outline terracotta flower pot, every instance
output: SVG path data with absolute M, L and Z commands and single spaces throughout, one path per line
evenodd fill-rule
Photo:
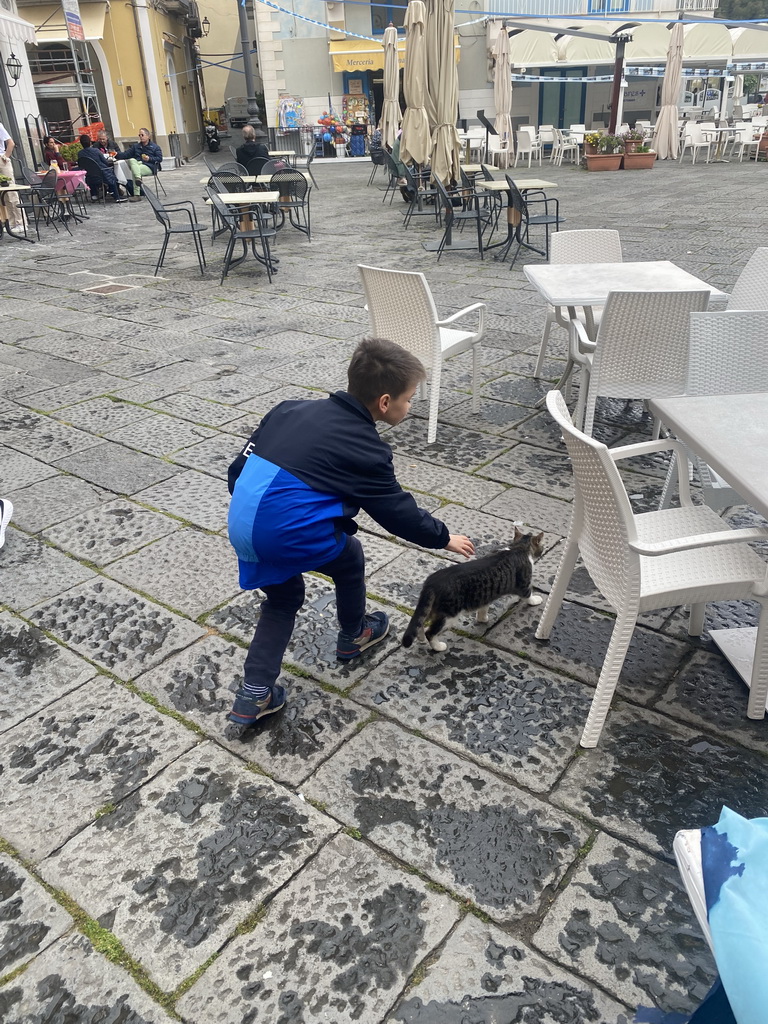
M 622 163 L 623 169 L 649 169 L 653 168 L 657 155 L 655 151 L 641 153 L 631 153 L 625 152 Z
M 607 153 L 587 154 L 586 158 L 588 171 L 615 171 L 620 168 L 623 154 L 619 153 Z
M 638 147 L 642 144 L 642 140 L 628 140 L 624 139 L 624 150 L 625 154 L 634 154 Z

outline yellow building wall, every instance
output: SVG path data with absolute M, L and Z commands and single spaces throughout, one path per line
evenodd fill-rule
M 112 3 L 106 18 L 102 44 L 111 83 L 118 123 L 110 125 L 115 137 L 121 140 L 135 139 L 140 128 L 151 127 L 149 105 L 145 84 L 134 16 L 130 4 Z M 107 120 L 107 111 L 102 111 L 103 117 Z

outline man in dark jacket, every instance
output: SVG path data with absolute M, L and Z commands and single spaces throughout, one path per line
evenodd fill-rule
M 143 127 L 138 133 L 138 141 L 117 155 L 117 160 L 125 160 L 130 168 L 131 178 L 127 183 L 126 187 L 130 197 L 136 200 L 142 195 L 141 182 L 142 177 L 155 175 L 160 172 L 163 156 L 160 147 L 151 140 L 149 130 Z
M 269 152 L 267 146 L 256 141 L 255 130 L 253 126 L 249 125 L 245 125 L 242 130 L 243 139 L 243 143 L 236 151 L 236 161 L 247 168 L 250 161 L 256 158 L 262 158 L 266 162 L 269 158 Z
M 90 190 L 92 199 L 98 199 L 101 186 L 105 185 L 117 203 L 128 201 L 120 196 L 118 184 L 114 171 L 109 161 L 99 149 L 97 149 L 88 135 L 82 134 L 79 140 L 82 148 L 78 154 L 77 162 L 79 167 L 86 171 L 86 183 Z

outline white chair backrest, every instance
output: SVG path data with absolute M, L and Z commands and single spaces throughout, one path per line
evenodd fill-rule
M 553 125 L 540 125 L 538 131 L 538 136 L 541 143 L 551 143 L 554 141 L 555 137 Z
M 768 392 L 768 361 L 765 357 L 768 334 L 768 309 L 748 311 L 724 311 L 695 313 L 691 315 L 689 360 L 686 393 L 692 395 L 708 395 Z
M 440 351 L 440 337 L 437 325 L 438 315 L 434 301 L 425 276 L 418 272 L 389 270 L 359 265 L 373 335 L 399 344 L 420 359 L 427 369 L 431 368 Z
M 756 249 L 741 272 L 728 299 L 727 310 L 768 310 L 768 247 L 761 247 Z
M 530 132 L 526 129 L 519 129 L 516 133 L 516 144 L 518 152 L 526 152 L 534 148 L 535 141 Z
M 630 550 L 628 542 L 636 539 L 636 529 L 630 503 L 619 473 L 605 445 L 584 434 L 574 427 L 561 392 L 554 390 L 547 393 L 546 402 L 548 410 L 560 427 L 571 460 L 575 483 L 574 517 L 581 517 L 581 531 L 579 537 L 579 551 L 590 575 L 598 588 L 614 607 L 621 607 L 630 591 L 638 592 L 640 583 L 639 557 Z
M 579 144 L 583 143 L 584 135 L 586 132 L 586 126 L 583 124 L 572 124 L 570 127 L 570 136 L 571 140 L 579 143 Z
M 753 117 L 751 122 L 753 126 L 764 127 L 768 125 L 768 117 L 764 116 L 757 116 Z
M 643 399 L 668 397 L 684 393 L 687 380 L 688 358 L 691 312 L 707 310 L 710 292 L 702 290 L 686 292 L 647 292 L 617 291 L 609 293 L 598 330 L 585 408 L 584 429 L 587 434 L 592 433 L 596 397 Z
M 585 229 L 554 232 L 550 240 L 550 264 L 605 263 L 623 262 L 623 258 L 619 231 L 612 229 Z
M 651 127 L 651 120 L 636 120 L 635 125 L 636 128 L 647 128 L 647 129 Z

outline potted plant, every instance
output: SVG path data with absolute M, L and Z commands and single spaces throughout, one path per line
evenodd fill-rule
M 584 150 L 585 154 L 594 154 L 598 152 L 599 144 L 602 137 L 600 132 L 596 131 L 585 133 L 584 140 Z
M 655 151 L 648 146 L 644 145 L 639 145 L 633 154 L 625 151 L 622 162 L 624 169 L 649 169 L 653 168 L 657 155 Z
M 6 175 L 0 174 L 0 188 L 6 187 L 10 185 L 11 179 L 10 177 Z
M 621 167 L 623 140 L 618 136 L 608 134 L 599 136 L 599 140 L 597 144 L 598 152 L 594 154 L 586 153 L 587 171 L 610 171 L 617 170 Z
M 622 134 L 624 153 L 633 153 L 643 144 L 645 137 L 645 132 L 643 128 L 636 127 Z

